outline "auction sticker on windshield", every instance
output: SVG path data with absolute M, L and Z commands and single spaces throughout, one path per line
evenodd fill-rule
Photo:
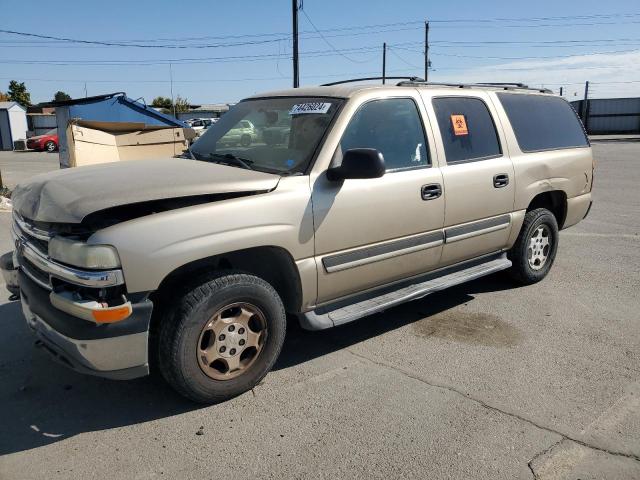
M 293 105 L 289 113 L 290 115 L 305 114 L 326 114 L 331 107 L 331 103 L 321 102 L 308 102 L 310 103 L 305 103 Z

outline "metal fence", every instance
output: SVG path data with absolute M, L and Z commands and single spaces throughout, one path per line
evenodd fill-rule
M 603 134 L 640 134 L 640 98 L 614 98 L 610 99 L 588 99 L 585 106 L 584 100 L 570 102 L 578 114 L 581 118 L 588 134 L 594 135 Z
M 51 130 L 57 128 L 56 115 L 52 114 L 27 114 L 28 121 L 29 125 L 29 131 L 33 132 L 33 136 L 42 135 Z

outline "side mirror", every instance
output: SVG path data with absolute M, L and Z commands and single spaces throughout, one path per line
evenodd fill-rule
M 369 148 L 354 148 L 346 151 L 343 156 L 341 165 L 327 170 L 327 176 L 330 181 L 338 181 L 348 179 L 363 179 L 378 178 L 383 176 L 385 172 L 385 164 L 383 155 L 378 150 Z

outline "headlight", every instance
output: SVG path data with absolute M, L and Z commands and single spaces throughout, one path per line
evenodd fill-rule
M 55 237 L 50 240 L 48 249 L 49 257 L 60 262 L 83 268 L 92 269 L 104 269 L 120 267 L 120 260 L 115 248 L 107 245 L 90 245 L 80 241 L 72 240 L 61 237 Z

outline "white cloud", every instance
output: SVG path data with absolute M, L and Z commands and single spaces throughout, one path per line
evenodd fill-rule
M 577 55 L 569 57 L 523 60 L 480 67 L 470 68 L 462 73 L 458 72 L 445 76 L 448 81 L 471 82 L 520 82 L 537 87 L 542 85 L 557 91 L 560 86 L 564 86 L 565 94 L 573 99 L 582 98 L 584 90 L 584 81 L 590 81 L 590 98 L 602 98 L 640 96 L 640 49 L 631 51 L 592 55 Z M 437 76 L 444 79 L 444 71 Z

